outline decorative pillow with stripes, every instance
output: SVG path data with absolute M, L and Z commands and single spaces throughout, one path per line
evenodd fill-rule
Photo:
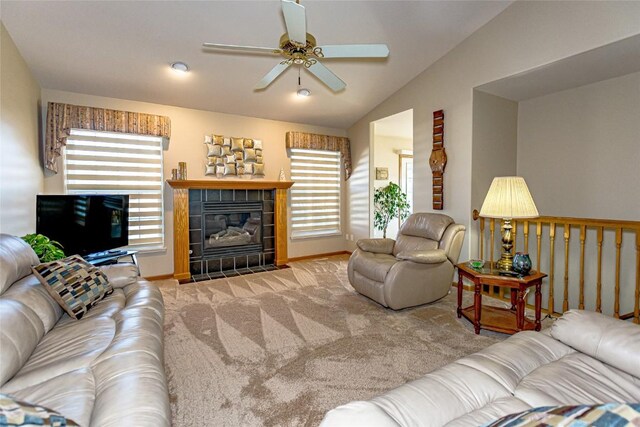
M 72 318 L 79 319 L 92 307 L 107 295 L 113 292 L 113 287 L 109 283 L 105 274 L 78 255 L 74 255 L 63 259 L 41 264 L 31 268 L 34 274 L 45 287 L 49 293 Z
M 568 427 L 605 426 L 611 427 L 618 426 L 640 426 L 640 404 L 636 403 L 603 403 L 605 404 L 544 407 L 533 408 L 523 412 L 509 415 L 490 423 L 484 425 L 483 427 Z

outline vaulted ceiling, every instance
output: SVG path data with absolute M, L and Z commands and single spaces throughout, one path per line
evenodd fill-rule
M 257 117 L 341 128 L 347 128 L 509 5 L 508 1 L 344 1 L 303 0 L 307 15 L 307 31 L 315 36 L 319 45 L 338 44 L 387 43 L 391 52 L 385 60 L 325 60 L 324 64 L 348 84 L 344 91 L 334 94 L 306 71 L 302 70 L 302 85 L 311 89 L 312 97 L 300 98 L 295 96 L 298 72 L 293 66 L 264 91 L 254 91 L 253 87 L 280 59 L 276 56 L 235 53 L 213 53 L 202 48 L 202 42 L 275 47 L 285 30 L 280 1 L 16 1 L 2 0 L 0 17 L 42 88 L 61 90 Z M 170 71 L 169 63 L 184 60 L 192 70 L 182 77 Z

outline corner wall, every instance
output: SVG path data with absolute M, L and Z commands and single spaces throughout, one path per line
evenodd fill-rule
M 40 165 L 39 144 L 39 115 L 40 88 L 1 21 L 0 23 L 0 172 L 0 232 L 21 236 L 25 234 L 35 232 L 36 223 L 35 202 L 35 195 L 43 191 L 43 173 Z
M 640 72 L 622 76 L 520 102 L 518 116 L 517 170 L 525 178 L 539 210 L 544 215 L 640 221 Z
M 369 158 L 370 122 L 409 109 L 414 108 L 414 198 L 416 211 L 431 211 L 431 172 L 428 166 L 428 159 L 431 149 L 432 112 L 443 108 L 445 112 L 445 146 L 449 159 L 444 180 L 444 212 L 469 228 L 477 226 L 471 218 L 472 204 L 472 166 L 482 168 L 488 165 L 472 164 L 472 116 L 473 88 L 485 83 L 532 69 L 578 53 L 640 33 L 640 2 L 588 2 L 570 1 L 540 2 L 515 2 L 499 15 L 366 115 L 348 130 L 352 148 L 354 172 L 349 182 L 349 226 L 356 239 L 368 237 L 370 216 L 368 196 L 364 196 L 363 188 L 369 181 Z M 460 259 L 468 259 L 473 249 L 466 238 Z
M 308 132 L 340 136 L 346 136 L 345 130 L 270 120 L 148 103 L 45 89 L 42 93 L 42 103 L 45 109 L 48 102 L 59 102 L 98 107 L 165 115 L 171 118 L 172 135 L 168 150 L 164 152 L 164 178 L 169 179 L 172 168 L 176 168 L 179 161 L 187 162 L 189 179 L 215 180 L 216 178 L 205 176 L 206 147 L 203 142 L 204 135 L 213 133 L 227 136 L 248 137 L 263 140 L 266 180 L 278 180 L 280 168 L 285 169 L 286 177 L 290 178 L 290 162 L 287 156 L 285 144 L 285 132 L 290 131 Z M 172 193 L 169 186 L 165 184 L 164 195 L 165 231 L 165 250 L 142 254 L 138 256 L 143 275 L 148 277 L 173 273 L 173 210 Z M 288 240 L 288 257 L 297 257 L 345 250 L 345 237 L 341 235 L 328 237 Z M 45 192 L 49 194 L 60 194 L 64 192 L 64 176 L 62 164 L 57 175 L 45 178 Z M 344 211 L 345 201 L 343 193 L 342 207 Z
M 497 176 L 516 176 L 517 142 L 518 103 L 510 100 L 476 90 L 474 90 L 473 99 L 472 136 L 471 198 L 471 209 L 480 210 L 493 178 Z M 467 234 L 471 250 L 475 250 L 478 246 L 478 227 L 471 226 Z

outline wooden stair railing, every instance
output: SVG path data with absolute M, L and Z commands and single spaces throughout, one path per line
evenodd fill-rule
M 635 324 L 640 324 L 640 221 L 628 221 L 562 217 L 542 216 L 534 219 L 513 221 L 514 251 L 529 252 L 529 236 L 535 228 L 536 244 L 536 252 L 531 254 L 535 270 L 540 270 L 541 260 L 547 260 L 546 313 L 556 316 L 572 308 L 585 309 L 585 294 L 591 287 L 586 278 L 585 270 L 586 262 L 585 248 L 588 242 L 587 234 L 595 232 L 596 256 L 595 287 L 595 300 L 593 309 L 597 312 L 603 312 L 603 292 L 613 292 L 613 306 L 611 312 L 614 317 L 624 319 L 632 319 Z M 473 210 L 473 219 L 479 221 L 479 259 L 485 259 L 485 241 L 488 240 L 488 261 L 495 262 L 501 250 L 500 241 L 500 221 L 492 218 L 480 217 L 479 211 Z M 635 274 L 631 274 L 632 266 L 624 265 L 626 281 L 621 284 L 623 237 L 634 239 L 635 259 Z M 615 249 L 615 267 L 603 264 L 604 251 L 607 247 L 605 236 L 610 232 Z M 570 271 L 575 262 L 571 256 L 577 257 L 579 276 L 577 283 L 578 301 L 571 301 L 572 282 L 570 278 Z M 556 272 L 556 244 L 563 245 L 563 253 L 564 263 L 562 272 Z M 632 295 L 633 301 L 624 303 L 632 308 L 632 312 L 621 314 L 621 292 Z M 606 268 L 611 267 L 614 273 L 612 278 L 613 286 L 607 285 L 609 277 L 603 283 L 603 272 Z M 490 285 L 484 293 L 505 300 L 504 290 L 500 288 L 497 295 Z M 572 234 L 579 237 L 579 247 L 574 251 L 570 251 Z M 562 307 L 555 307 L 556 291 L 562 294 Z M 549 241 L 549 254 L 543 252 L 543 237 Z M 486 232 L 486 224 L 488 220 L 488 236 Z M 556 274 L 562 274 L 562 278 L 557 278 Z M 543 230 L 548 230 L 545 237 Z M 630 292 L 629 287 L 635 287 Z

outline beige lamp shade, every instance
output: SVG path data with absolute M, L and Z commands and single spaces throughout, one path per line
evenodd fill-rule
M 492 218 L 508 219 L 527 218 L 534 218 L 540 216 L 525 181 L 522 177 L 495 177 L 491 185 L 480 211 L 480 216 Z

